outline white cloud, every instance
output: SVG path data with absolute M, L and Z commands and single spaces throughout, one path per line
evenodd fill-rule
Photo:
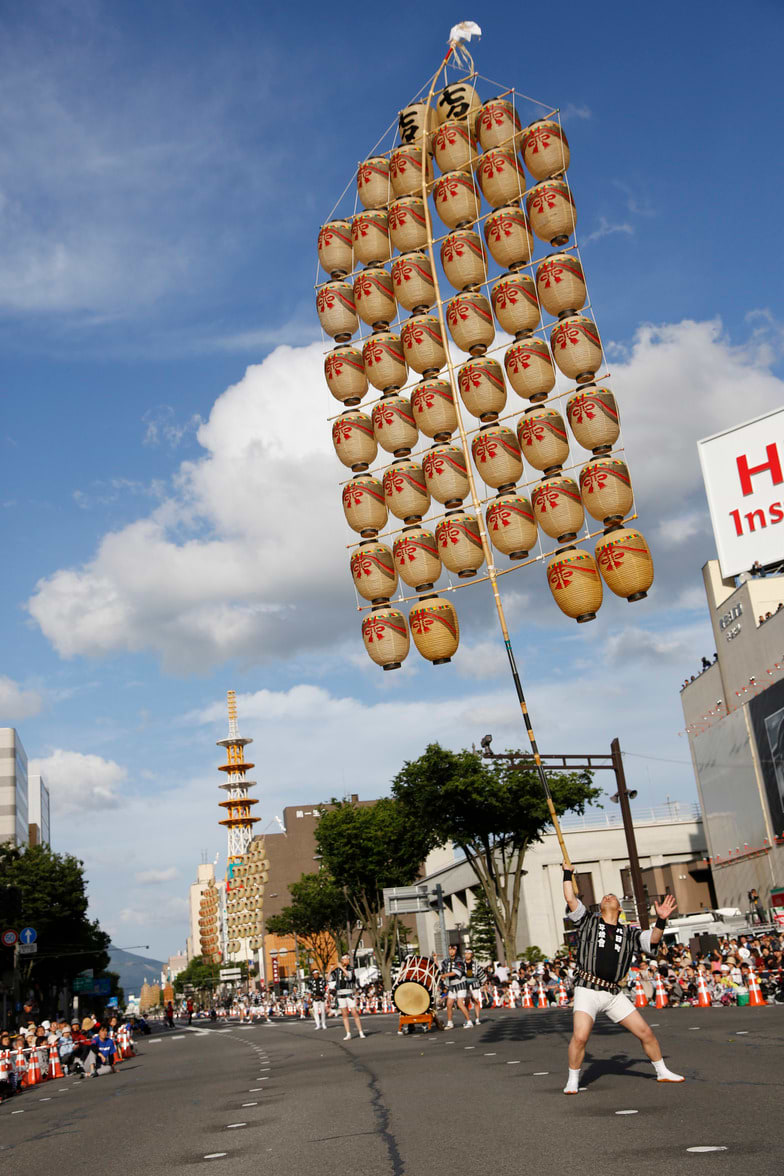
M 135 880 L 139 885 L 148 886 L 156 885 L 173 880 L 179 876 L 179 871 L 174 865 L 163 869 L 154 868 L 139 872 L 135 876 Z
M 0 674 L 0 722 L 10 723 L 31 717 L 39 713 L 42 706 L 42 696 L 38 691 L 25 689 L 9 677 Z
M 119 808 L 124 799 L 117 791 L 127 778 L 127 770 L 117 763 L 94 754 L 88 754 L 56 748 L 49 756 L 30 760 L 29 771 L 43 775 L 49 788 L 53 810 L 57 815 L 71 813 L 79 814 L 83 819 L 87 819 L 98 810 Z
M 634 235 L 635 231 L 634 227 L 628 222 L 611 222 L 606 216 L 601 215 L 599 219 L 599 225 L 593 230 L 583 237 L 581 237 L 581 245 L 587 245 L 608 236 L 613 234 Z
M 104 923 L 104 927 L 114 938 L 118 927 L 138 926 L 143 928 L 152 927 L 161 927 L 181 932 L 187 919 L 189 911 L 188 899 L 176 896 L 156 896 L 151 904 L 138 907 L 124 906 Z

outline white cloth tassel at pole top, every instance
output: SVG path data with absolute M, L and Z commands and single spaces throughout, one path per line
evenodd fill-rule
M 470 21 L 462 21 L 451 28 L 449 39 L 449 44 L 453 52 L 454 60 L 472 72 L 474 71 L 474 63 L 465 43 L 471 40 L 472 36 L 481 37 L 482 30 L 476 22 Z

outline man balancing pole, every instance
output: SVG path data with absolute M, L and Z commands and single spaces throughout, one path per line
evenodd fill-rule
M 578 1094 L 580 1073 L 586 1047 L 597 1012 L 605 1012 L 610 1020 L 621 1025 L 639 1039 L 655 1069 L 658 1082 L 683 1082 L 684 1078 L 666 1068 L 658 1041 L 646 1021 L 620 990 L 620 983 L 626 975 L 635 954 L 641 951 L 649 955 L 661 940 L 667 919 L 676 908 L 675 896 L 667 895 L 661 903 L 655 904 L 657 919 L 653 929 L 646 931 L 618 922 L 622 907 L 616 895 L 608 894 L 601 899 L 599 914 L 590 914 L 574 892 L 572 869 L 563 864 L 563 890 L 571 921 L 577 926 L 578 934 L 573 1017 L 573 1033 L 568 1050 L 569 1075 L 564 1094 Z

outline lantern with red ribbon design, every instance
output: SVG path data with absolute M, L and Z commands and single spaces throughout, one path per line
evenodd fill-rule
M 415 385 L 411 395 L 411 404 L 416 425 L 425 435 L 437 441 L 448 441 L 457 427 L 457 417 L 451 385 L 448 381 L 442 379 L 426 378 Z
M 412 608 L 409 617 L 409 627 L 416 647 L 420 654 L 435 665 L 447 664 L 459 647 L 459 624 L 456 611 L 450 602 L 438 596 L 424 598 Z
M 551 119 L 536 120 L 526 128 L 522 137 L 522 150 L 523 160 L 528 170 L 536 180 L 542 180 L 561 173 L 568 168 L 570 159 L 569 145 L 560 123 Z
M 652 556 L 646 540 L 640 532 L 632 528 L 615 527 L 597 541 L 595 555 L 603 579 L 612 592 L 630 602 L 635 602 L 645 598 L 653 583 L 654 571 Z
M 373 540 L 362 542 L 352 554 L 350 560 L 350 568 L 355 587 L 360 595 L 374 604 L 388 601 L 396 590 L 398 576 L 392 551 L 385 545 Z
M 513 560 L 525 559 L 536 543 L 538 532 L 532 505 L 525 496 L 516 492 L 505 492 L 498 495 L 486 509 L 486 522 L 489 538 L 495 548 Z
M 448 570 L 457 574 L 459 578 L 472 578 L 485 561 L 478 523 L 475 515 L 463 510 L 448 511 L 446 515 L 437 525 L 435 534 L 438 544 L 441 561 Z
M 436 539 L 433 533 L 420 525 L 408 525 L 393 543 L 393 555 L 400 578 L 406 584 L 418 591 L 430 591 L 441 574 L 441 563 Z
M 470 360 L 461 366 L 458 371 L 458 383 L 461 397 L 468 411 L 485 423 L 493 423 L 506 406 L 507 395 L 502 366 L 494 359 L 484 355 Z
M 511 489 L 520 477 L 523 470 L 523 463 L 519 443 L 515 434 L 511 429 L 501 425 L 487 425 L 482 427 L 471 443 L 472 453 L 475 466 L 481 478 L 487 485 L 499 490 Z
M 548 562 L 547 579 L 553 597 L 561 611 L 579 623 L 584 623 L 594 619 L 601 605 L 603 596 L 602 582 L 595 560 L 589 552 L 571 547 L 557 554 Z
M 369 614 L 362 622 L 362 635 L 366 650 L 373 661 L 385 670 L 392 670 L 400 667 L 408 654 L 410 646 L 409 632 L 404 615 L 396 608 L 389 606 L 373 607 Z
M 534 245 L 531 227 L 528 216 L 524 209 L 517 204 L 512 204 L 495 210 L 485 219 L 483 231 L 488 250 L 496 263 L 504 269 L 515 270 L 528 263 L 532 258 Z
M 534 280 L 530 275 L 518 272 L 505 274 L 492 285 L 491 292 L 491 301 L 495 317 L 502 330 L 512 335 L 518 340 L 528 336 L 539 325 L 541 316 Z

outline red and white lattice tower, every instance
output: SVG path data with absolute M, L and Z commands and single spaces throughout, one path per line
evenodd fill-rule
M 226 792 L 226 799 L 219 802 L 221 807 L 226 810 L 226 816 L 219 823 L 228 829 L 228 844 L 227 875 L 231 873 L 231 866 L 248 852 L 253 836 L 253 826 L 258 820 L 252 813 L 252 807 L 258 803 L 257 799 L 250 797 L 249 789 L 255 786 L 255 781 L 246 779 L 246 774 L 255 765 L 244 761 L 244 748 L 254 740 L 240 737 L 238 731 L 236 699 L 235 691 L 227 691 L 229 725 L 228 739 L 217 741 L 217 745 L 225 748 L 227 752 L 227 762 L 219 766 L 219 771 L 226 773 L 226 782 L 219 786 Z

